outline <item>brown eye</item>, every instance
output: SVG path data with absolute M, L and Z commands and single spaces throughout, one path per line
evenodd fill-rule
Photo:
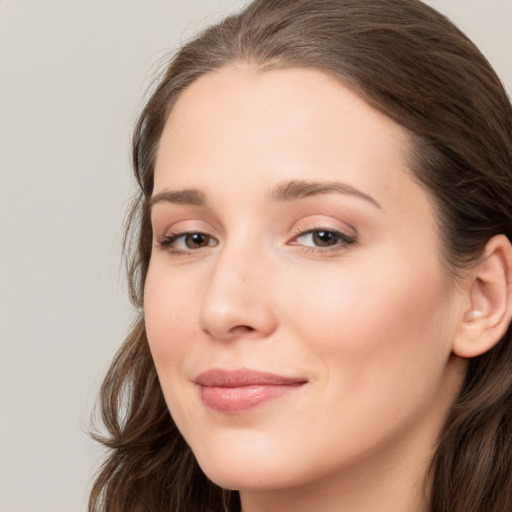
M 191 233 L 184 235 L 184 241 L 187 248 L 191 249 L 195 249 L 205 247 L 210 245 L 210 236 L 203 233 Z
M 167 250 L 172 254 L 190 253 L 192 251 L 203 248 L 216 246 L 218 242 L 214 237 L 204 233 L 198 232 L 185 232 L 181 233 L 169 234 L 159 241 L 159 245 Z
M 324 251 L 342 250 L 355 243 L 356 241 L 354 237 L 340 231 L 329 229 L 314 229 L 312 230 L 306 231 L 299 235 L 293 240 L 291 241 L 291 245 L 299 245 L 311 250 Z
M 340 234 L 334 231 L 325 231 L 321 230 L 312 232 L 312 240 L 314 244 L 319 247 L 326 247 L 330 246 L 335 245 L 341 241 Z

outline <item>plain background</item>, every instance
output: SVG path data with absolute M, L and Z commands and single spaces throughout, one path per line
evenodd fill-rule
M 98 387 L 112 357 L 128 329 L 133 311 L 128 303 L 120 259 L 122 224 L 127 200 L 135 189 L 129 165 L 129 135 L 144 94 L 160 59 L 208 23 L 247 3 L 243 0 L 0 0 L 0 421 L 0 512 L 85 512 L 87 489 L 102 452 L 86 435 Z M 512 88 L 512 0 L 430 0 L 431 4 L 452 18 L 473 39 L 495 67 L 510 92 Z

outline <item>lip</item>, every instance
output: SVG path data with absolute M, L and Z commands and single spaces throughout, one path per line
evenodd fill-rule
M 281 397 L 301 388 L 308 381 L 304 378 L 283 376 L 271 373 L 248 369 L 229 370 L 214 368 L 200 374 L 193 381 L 199 386 L 201 399 L 206 406 L 216 411 L 226 413 L 236 413 L 248 410 L 267 402 Z

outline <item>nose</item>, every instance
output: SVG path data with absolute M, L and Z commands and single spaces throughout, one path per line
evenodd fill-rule
M 269 300 L 272 295 L 268 286 L 272 281 L 271 272 L 264 267 L 262 260 L 256 254 L 225 247 L 219 254 L 211 270 L 209 283 L 204 296 L 200 313 L 200 325 L 203 331 L 213 338 L 221 340 L 229 340 L 243 336 L 248 336 L 252 339 L 264 338 L 272 333 L 278 324 Z

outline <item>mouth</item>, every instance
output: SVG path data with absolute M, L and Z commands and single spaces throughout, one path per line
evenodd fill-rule
M 253 408 L 262 404 L 284 396 L 302 387 L 308 381 L 303 378 L 289 377 L 247 369 L 232 370 L 212 369 L 198 375 L 194 382 L 199 386 L 201 399 L 208 408 L 224 413 L 239 413 Z

